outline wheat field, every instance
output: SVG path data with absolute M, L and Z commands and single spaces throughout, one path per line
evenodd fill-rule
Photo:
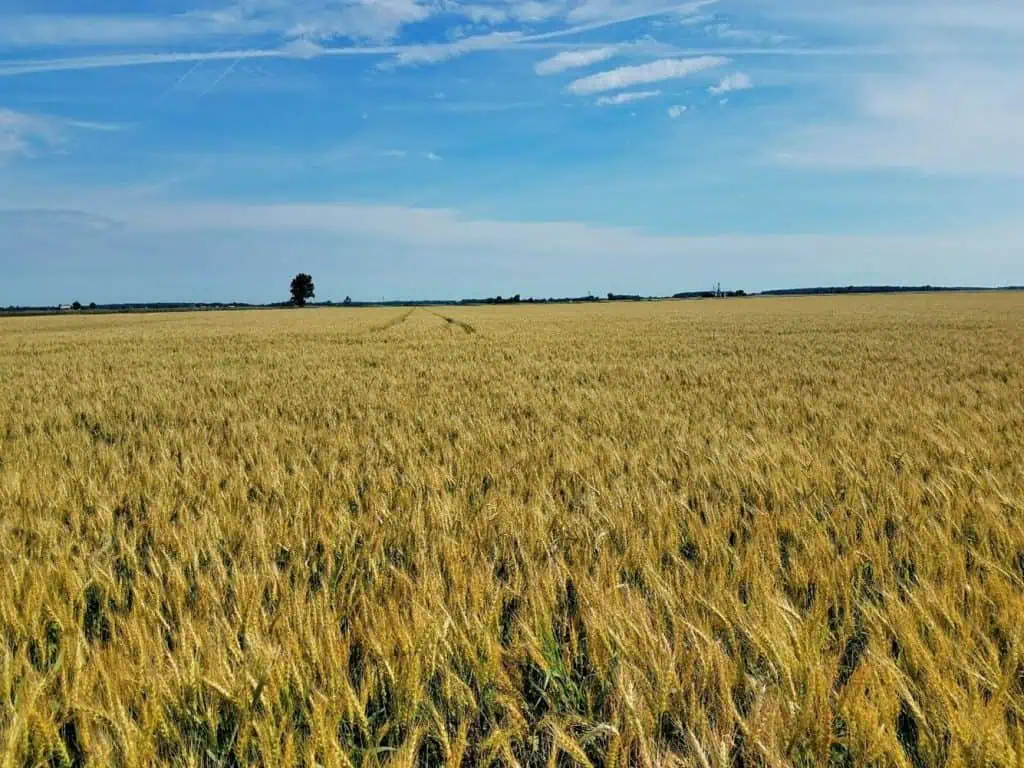
M 1024 294 L 765 299 L 548 307 L 322 310 L 1 319 L 0 324 L 0 765 L 6 766 L 728 766 L 1024 766 Z

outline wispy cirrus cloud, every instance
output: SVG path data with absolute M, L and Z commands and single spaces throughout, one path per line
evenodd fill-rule
M 230 49 L 210 51 L 186 51 L 155 53 L 117 53 L 70 56 L 48 59 L 26 59 L 0 65 L 0 78 L 62 72 L 173 65 L 174 64 L 241 60 L 276 59 L 312 60 L 320 57 L 361 58 L 385 58 L 408 53 L 407 64 L 437 63 L 473 51 L 496 50 L 539 50 L 565 48 L 567 43 L 541 42 L 553 38 L 546 34 L 513 38 L 499 45 L 492 40 L 488 45 L 475 44 L 458 46 L 454 43 L 441 43 L 430 45 L 400 45 L 327 47 L 308 41 L 295 41 L 276 48 Z M 666 45 L 649 44 L 639 48 L 634 44 L 629 44 L 630 50 L 647 50 L 664 55 L 669 52 L 689 56 L 750 56 L 798 58 L 814 57 L 831 58 L 890 57 L 894 55 L 889 48 L 860 46 L 826 47 L 742 48 L 713 46 L 678 48 Z
M 892 75 L 882 81 L 865 76 L 855 90 L 851 115 L 844 120 L 835 119 L 801 127 L 785 140 L 775 157 L 784 164 L 833 170 L 897 169 L 960 175 L 981 173 L 1002 176 L 1024 176 L 1024 78 L 1013 72 L 992 72 L 986 68 L 970 67 L 965 70 L 948 65 Z
M 63 14 L 16 13 L 0 0 L 0 77 L 83 70 L 81 77 L 53 76 L 0 84 L 9 112 L 0 114 L 0 155 L 10 162 L 0 194 L 10 207 L 26 207 L 28 184 L 39 184 L 35 205 L 74 206 L 60 196 L 56 179 L 94 176 L 113 186 L 176 176 L 174 201 L 193 199 L 196 207 L 100 205 L 89 191 L 77 200 L 84 210 L 125 217 L 126 229 L 90 252 L 179 267 L 183 257 L 202 267 L 211 254 L 259 249 L 270 261 L 293 243 L 326 266 L 356 237 L 400 265 L 413 252 L 430 266 L 450 260 L 454 242 L 467 256 L 452 268 L 475 264 L 480 250 L 504 248 L 500 270 L 516 264 L 521 252 L 534 253 L 539 285 L 550 287 L 552 264 L 574 285 L 597 248 L 612 274 L 623 275 L 621 253 L 650 248 L 653 268 L 684 284 L 720 277 L 716 253 L 744 252 L 740 278 L 758 270 L 767 246 L 782 261 L 802 252 L 793 282 L 846 281 L 851 268 L 822 272 L 820 253 L 839 245 L 858 276 L 859 254 L 885 246 L 878 274 L 898 282 L 893 265 L 919 259 L 922 281 L 938 281 L 932 258 L 939 235 L 922 244 L 823 236 L 830 232 L 919 231 L 959 225 L 954 199 L 971 197 L 969 186 L 916 179 L 904 208 L 877 199 L 900 194 L 900 184 L 872 188 L 859 177 L 844 188 L 843 170 L 1024 175 L 1021 23 L 1011 0 L 786 0 L 723 0 L 716 4 L 655 0 L 194 0 L 92 0 L 13 0 L 20 8 L 67 8 Z M 734 239 L 707 258 L 720 239 L 651 239 L 668 232 L 750 232 L 755 225 L 777 232 L 822 232 L 822 239 Z M 256 84 L 239 84 L 230 99 L 151 101 L 164 88 L 199 96 L 265 68 L 267 83 L 304 82 L 266 95 Z M 745 195 L 768 195 L 755 224 L 728 205 L 735 193 L 701 187 L 705 175 L 734 177 Z M 74 232 L 50 230 L 32 218 L 32 236 L 50 242 L 50 259 L 91 263 Z M 996 220 L 1021 195 L 997 179 L 961 217 Z M 757 83 L 759 120 L 725 120 L 714 99 Z M 318 197 L 344 188 L 347 202 L 323 206 L 208 205 L 220 194 L 242 200 Z M 117 128 L 71 117 L 126 120 L 140 127 L 123 146 L 86 133 Z M 407 278 L 421 296 L 434 271 L 389 269 L 383 285 Z M 950 262 L 999 242 L 1001 232 L 947 249 Z M 60 158 L 30 164 L 22 159 L 76 149 L 73 173 L 54 172 Z M 608 146 L 628 146 L 631 162 L 605 165 Z M 101 68 L 165 66 L 167 71 L 100 74 Z M 425 206 L 430 210 L 372 208 L 365 200 Z M 1019 271 L 1019 236 L 1002 262 Z M 695 201 L 684 216 L 670 203 L 678 193 Z M 613 204 L 593 185 L 596 178 L 619 191 Z M 45 243 L 25 241 L 18 254 L 40 254 Z M 691 265 L 677 266 L 684 245 L 694 250 Z M 775 195 L 771 173 L 792 181 Z M 765 167 L 764 156 L 801 173 Z M 231 226 L 208 223 L 207 214 L 225 218 Z M 426 68 L 472 54 L 472 61 Z M 109 9 L 106 14 L 82 14 L 84 7 Z M 566 110 L 566 92 L 581 98 Z M 197 279 L 184 270 L 181 286 Z M 225 249 L 222 232 L 238 247 Z M 694 168 L 683 179 L 673 169 Z
M 898 4 L 884 0 L 861 0 L 854 2 L 824 4 L 805 0 L 796 0 L 771 10 L 771 16 L 818 27 L 841 27 L 857 33 L 881 34 L 887 37 L 900 37 L 908 31 L 926 35 L 936 32 L 952 32 L 962 38 L 977 32 L 998 33 L 1017 35 L 1024 33 L 1024 6 L 1005 0 L 904 0 Z
M 47 118 L 0 108 L 0 160 L 14 156 L 27 156 L 42 148 L 48 148 L 59 144 L 61 140 L 61 133 L 54 122 Z
M 753 82 L 750 76 L 745 73 L 740 72 L 725 76 L 718 84 L 709 87 L 708 92 L 714 95 L 722 95 L 737 91 L 747 90 L 753 88 Z
M 719 0 L 703 0 L 683 4 L 650 6 L 647 0 L 631 0 L 607 9 L 609 13 L 595 14 L 592 20 L 543 33 L 527 34 L 520 31 L 495 32 L 467 37 L 452 42 L 423 45 L 408 45 L 399 47 L 392 61 L 383 63 L 380 68 L 385 69 L 404 66 L 435 63 L 457 57 L 471 52 L 515 48 L 521 49 L 555 47 L 555 41 L 658 15 L 671 14 L 684 14 Z M 548 66 L 555 66 L 574 61 L 570 56 Z M 623 46 L 604 46 L 621 50 Z
M 865 68 L 828 81 L 829 98 L 842 104 L 841 112 L 794 128 L 771 149 L 771 156 L 779 163 L 828 171 L 898 171 L 961 176 L 1024 176 L 1024 57 L 1024 6 L 1002 0 L 908 0 L 898 3 L 873 0 L 827 6 L 800 0 L 777 11 L 779 19 L 814 25 L 828 34 L 852 35 L 870 44 L 883 44 L 891 52 L 884 68 Z
M 635 228 L 595 225 L 577 221 L 515 221 L 476 216 L 454 209 L 337 203 L 245 205 L 206 200 L 189 202 L 104 200 L 104 195 L 92 194 L 92 204 L 73 207 L 22 206 L 0 211 L 0 240 L 11 255 L 11 272 L 0 286 L 0 304 L 23 301 L 28 290 L 52 292 L 55 301 L 65 294 L 79 291 L 84 266 L 123 279 L 115 300 L 222 299 L 242 289 L 246 299 L 259 299 L 276 289 L 259 276 L 279 270 L 281 249 L 313 266 L 324 291 L 370 295 L 408 291 L 410 296 L 446 298 L 452 293 L 492 294 L 510 281 L 527 294 L 578 290 L 581 270 L 611 287 L 624 284 L 641 293 L 664 293 L 721 280 L 751 290 L 798 285 L 848 284 L 851 263 L 865 282 L 885 283 L 1004 284 L 1020 274 L 1015 267 L 1024 239 L 1019 228 L 995 226 L 969 232 L 938 232 L 920 236 L 794 235 L 666 235 Z M 457 285 L 425 285 L 421 263 L 432 272 L 461 276 Z M 368 271 L 366 259 L 338 260 L 354 247 L 379 254 Z M 52 280 L 40 280 L 30 266 L 38 260 L 56 267 Z M 245 252 L 252 269 L 241 274 L 226 253 Z M 212 296 L 195 296 L 196 286 L 217 292 Z M 161 265 L 157 281 L 151 272 L 154 259 Z M 483 252 L 490 255 L 485 266 L 478 256 Z
M 560 20 L 584 31 L 663 14 L 685 15 L 718 0 L 668 4 L 661 0 L 588 0 L 576 5 L 560 0 L 545 3 L 540 0 L 509 1 L 492 4 L 466 4 L 410 0 L 238 0 L 217 7 L 174 13 L 97 14 L 93 13 L 20 13 L 0 11 L 0 47 L 17 48 L 132 47 L 174 43 L 206 43 L 220 38 L 232 40 L 277 38 L 282 43 L 294 40 L 328 41 L 343 40 L 381 44 L 395 41 L 405 28 L 440 14 L 456 15 L 478 24 L 494 25 Z
M 490 34 L 471 37 L 450 43 L 408 46 L 398 51 L 393 57 L 377 65 L 382 69 L 440 63 L 472 52 L 491 50 L 507 47 L 522 39 L 522 34 L 515 32 L 497 32 Z
M 91 121 L 75 120 L 65 120 L 64 123 L 69 128 L 106 133 L 114 133 L 123 131 L 131 127 L 122 124 Z
M 18 14 L 0 12 L 0 45 L 10 48 L 27 47 L 37 48 L 52 47 L 140 45 L 207 38 L 229 34 L 257 34 L 269 31 L 264 25 L 243 24 L 240 20 L 231 20 L 211 14 L 190 13 L 169 15 L 42 14 L 38 13 Z
M 671 14 L 681 18 L 689 17 L 699 13 L 705 8 L 717 4 L 718 0 L 696 0 L 689 2 L 666 5 L 664 0 L 584 0 L 568 11 L 567 18 L 572 24 L 585 24 L 615 18 L 643 18 L 647 16 Z
M 319 0 L 315 2 L 282 4 L 273 2 L 274 9 L 291 9 L 281 14 L 286 19 L 290 14 L 296 17 L 284 32 L 288 37 L 327 40 L 342 38 L 383 42 L 394 40 L 405 26 L 426 20 L 437 11 L 434 5 L 418 0 L 343 0 Z
M 0 107 L 0 162 L 13 157 L 30 157 L 55 151 L 67 142 L 69 135 L 75 131 L 92 131 L 111 132 L 123 130 L 124 126 L 97 122 L 73 120 L 47 115 L 22 112 Z
M 410 157 L 410 151 L 403 149 L 388 149 L 375 153 L 382 157 L 403 160 Z M 417 154 L 416 157 L 433 162 L 439 162 L 443 160 L 443 157 L 432 151 L 425 151 Z
M 381 42 L 392 40 L 405 25 L 426 20 L 437 6 L 413 0 L 296 0 L 286 3 L 279 0 L 240 0 L 211 10 L 199 10 L 167 14 L 100 14 L 78 13 L 43 14 L 0 14 L 0 44 L 10 47 L 47 47 L 142 45 L 175 42 L 195 42 L 221 37 L 249 37 L 275 35 L 283 39 L 306 39 L 325 40 L 343 38 Z
M 606 46 L 589 50 L 577 51 L 563 51 L 550 58 L 544 60 L 535 65 L 535 73 L 543 76 L 560 73 L 570 69 L 581 68 L 606 61 L 614 57 L 620 51 L 619 46 Z
M 498 5 L 462 4 L 451 6 L 448 10 L 452 11 L 464 16 L 474 22 L 495 25 L 512 21 L 525 22 L 539 22 L 563 15 L 566 10 L 567 4 L 563 2 L 539 2 L 535 0 L 526 0 L 522 2 L 515 2 Z
M 664 59 L 640 65 L 622 67 L 581 78 L 571 82 L 566 90 L 575 95 L 587 95 L 626 88 L 636 85 L 646 84 L 684 77 L 723 66 L 729 62 L 728 58 L 717 56 L 702 56 L 688 59 Z
M 661 96 L 661 90 L 652 90 L 650 91 L 640 91 L 624 92 L 611 96 L 603 96 L 598 98 L 595 102 L 597 106 L 620 106 Z
M 28 59 L 9 58 L 0 64 L 0 77 L 70 71 L 257 59 L 311 60 L 326 57 L 390 57 L 382 69 L 438 63 L 473 52 L 537 48 L 561 48 L 558 54 L 535 65 L 537 74 L 553 74 L 606 61 L 617 53 L 656 55 L 698 55 L 699 48 L 676 54 L 672 46 L 649 38 L 631 44 L 615 41 L 613 27 L 659 16 L 669 17 L 680 23 L 699 18 L 718 0 L 672 3 L 661 0 L 588 0 L 575 4 L 562 0 L 509 0 L 488 5 L 410 0 L 239 0 L 218 8 L 174 14 L 0 14 L 0 46 L 61 49 L 61 57 Z M 544 23 L 557 28 L 531 33 L 526 27 L 489 31 L 451 40 L 466 28 L 457 24 L 425 35 L 405 36 L 404 29 L 436 16 L 459 16 L 486 25 Z M 807 55 L 837 52 L 832 49 L 773 46 L 745 49 L 717 46 L 722 55 Z M 612 39 L 603 44 L 574 42 L 555 43 L 605 30 Z M 173 42 L 179 50 L 151 50 Z M 579 45 L 585 50 L 564 50 Z
M 710 35 L 721 40 L 738 43 L 758 45 L 762 44 L 779 45 L 791 41 L 793 37 L 775 32 L 744 28 L 725 22 L 717 22 L 706 26 L 705 31 Z
M 315 44 L 302 43 L 301 45 L 288 44 L 279 48 L 230 49 L 211 51 L 189 51 L 154 53 L 119 53 L 72 56 L 50 59 L 37 59 L 17 61 L 7 64 L 0 64 L 0 77 L 7 77 L 68 71 L 156 66 L 172 64 L 264 59 L 310 59 L 320 57 L 380 57 L 399 53 L 405 49 L 397 46 L 322 47 Z
M 290 41 L 278 49 L 282 56 L 303 60 L 310 60 L 325 55 L 326 49 L 321 44 L 307 38 L 301 38 Z

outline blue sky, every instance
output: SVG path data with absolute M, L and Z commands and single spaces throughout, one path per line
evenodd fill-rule
M 518 293 L 539 296 L 616 292 L 667 293 L 722 285 L 750 290 L 805 285 L 865 283 L 1024 284 L 1024 6 L 1007 0 L 700 0 L 164 0 L 0 0 L 0 304 L 149 300 L 280 300 L 295 271 L 312 272 L 321 299 L 446 298 Z

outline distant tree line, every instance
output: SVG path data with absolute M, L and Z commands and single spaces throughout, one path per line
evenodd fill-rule
M 744 297 L 748 294 L 743 290 L 727 291 L 715 290 L 709 291 L 683 292 L 672 295 L 673 299 L 698 299 L 731 298 Z
M 646 301 L 651 300 L 651 297 L 647 297 L 639 295 L 635 295 L 617 294 L 610 292 L 607 295 L 607 301 Z
M 917 293 L 928 292 L 958 292 L 994 290 L 985 288 L 969 287 L 935 287 L 930 285 L 918 286 L 855 286 L 851 285 L 843 287 L 838 286 L 771 290 L 762 291 L 760 295 L 776 296 L 855 294 Z M 1012 286 L 1002 290 L 1020 290 Z
M 949 287 L 884 285 L 880 286 L 842 286 L 776 289 L 749 294 L 742 290 L 724 291 L 717 287 L 713 290 L 674 293 L 671 297 L 608 293 L 605 300 L 592 295 L 574 297 L 522 298 L 520 294 L 487 298 L 454 300 L 428 300 L 356 301 L 346 295 L 343 302 L 322 301 L 314 303 L 315 287 L 311 275 L 300 273 L 291 282 L 291 298 L 287 301 L 268 304 L 255 304 L 243 302 L 135 302 L 98 304 L 92 301 L 87 306 L 78 301 L 65 305 L 51 306 L 25 306 L 11 305 L 0 309 L 0 314 L 45 314 L 70 311 L 121 312 L 166 312 L 238 309 L 281 308 L 310 305 L 321 307 L 364 307 L 373 306 L 394 307 L 593 303 L 600 301 L 643 301 L 663 299 L 703 299 L 743 297 L 748 295 L 781 296 L 949 292 L 1024 291 L 1024 286 L 981 287 L 953 286 Z
M 513 296 L 506 298 L 500 295 L 492 298 L 488 298 L 477 300 L 462 300 L 467 303 L 471 301 L 474 303 L 491 305 L 514 304 L 522 303 L 521 294 L 516 294 Z
M 589 295 L 581 297 L 543 298 L 522 298 L 520 294 L 505 298 L 500 295 L 492 298 L 474 299 L 463 299 L 452 303 L 459 305 L 491 305 L 524 304 L 565 303 L 580 303 L 595 302 L 599 300 L 596 296 Z

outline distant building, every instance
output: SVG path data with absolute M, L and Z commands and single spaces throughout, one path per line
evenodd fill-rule
M 62 305 L 58 305 L 58 310 L 63 311 L 69 311 L 73 310 L 71 305 L 60 304 Z

